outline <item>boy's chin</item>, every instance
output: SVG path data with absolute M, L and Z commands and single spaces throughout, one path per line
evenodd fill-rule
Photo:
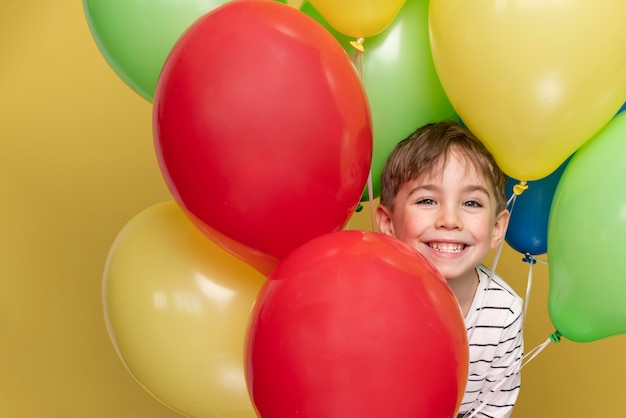
M 471 281 L 478 276 L 475 274 L 475 269 L 471 269 L 466 271 L 459 271 L 455 269 L 445 268 L 441 268 L 436 266 L 447 282 L 452 283 L 452 282 Z

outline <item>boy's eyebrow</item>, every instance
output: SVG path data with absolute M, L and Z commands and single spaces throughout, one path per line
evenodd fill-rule
M 421 183 L 417 185 L 410 189 L 409 194 L 410 195 L 418 191 L 424 190 L 429 191 L 437 191 L 441 189 L 441 187 L 431 183 L 421 184 Z
M 417 192 L 422 190 L 434 192 L 440 191 L 443 188 L 433 183 L 426 183 L 424 184 L 419 184 L 412 188 L 409 192 L 409 196 Z M 470 185 L 466 186 L 462 191 L 466 193 L 471 192 L 479 192 L 483 193 L 488 196 L 490 196 L 489 190 L 485 187 L 481 185 L 477 184 L 475 185 Z
M 431 193 L 435 194 L 441 192 L 442 187 L 434 183 L 421 183 L 423 184 L 418 184 L 411 188 L 408 193 L 407 197 L 411 197 L 415 194 L 422 192 Z
M 483 193 L 489 196 L 490 194 L 488 189 L 481 185 L 470 185 L 465 188 L 465 191 L 470 192 L 478 191 Z

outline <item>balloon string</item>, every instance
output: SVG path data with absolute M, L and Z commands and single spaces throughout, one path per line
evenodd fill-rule
M 367 181 L 368 199 L 370 214 L 371 230 L 375 232 L 377 231 L 375 217 L 375 212 L 373 192 L 372 178 L 371 169 L 370 170 Z M 355 209 L 355 212 L 361 212 L 363 208 L 363 204 L 362 206 L 360 202 Z M 344 229 L 350 229 L 350 220 L 349 220 Z
M 518 195 L 514 193 L 510 196 L 510 197 L 507 202 L 507 207 L 511 206 L 510 207 L 509 211 L 511 215 L 512 214 L 516 199 Z
M 362 51 L 357 49 L 356 48 L 355 53 L 352 62 L 357 70 L 359 77 L 362 78 Z
M 358 38 L 357 40 L 349 42 L 355 49 L 355 53 L 352 61 L 358 73 L 359 76 L 362 80 L 362 55 L 364 51 L 363 44 L 365 38 Z M 374 205 L 373 189 L 373 185 L 371 167 L 370 168 L 367 181 L 368 197 L 370 212 L 371 231 L 376 231 L 375 210 Z
M 522 363 L 520 367 L 520 371 L 538 355 L 552 342 L 560 342 L 561 334 L 557 331 L 555 331 L 543 342 L 531 350 L 522 357 Z M 489 396 L 486 396 L 487 400 L 483 399 L 478 407 L 465 414 L 463 417 L 471 418 L 475 416 L 484 406 L 488 404 Z M 495 396 L 496 393 L 506 381 L 503 379 L 488 392 Z M 506 375 L 514 365 L 514 363 L 502 373 Z
M 496 269 L 502 250 L 505 240 L 503 239 L 498 246 L 492 264 L 491 273 L 493 273 Z M 510 205 L 509 213 L 512 214 L 517 194 L 513 193 L 511 197 L 508 200 L 506 205 L 508 209 Z M 508 223 L 504 232 L 505 237 L 508 229 Z
M 532 254 L 526 253 L 522 261 L 529 263 L 529 269 L 527 281 L 527 285 L 526 294 L 523 311 L 523 317 L 525 321 L 528 310 L 531 288 L 532 290 L 533 269 L 533 265 L 538 261 L 547 264 L 547 261 L 541 260 L 534 258 Z M 527 183 L 523 181 L 518 184 L 514 186 L 512 195 L 510 197 L 507 202 L 507 207 L 511 206 L 509 210 L 511 216 L 512 216 L 515 204 L 517 197 L 525 191 L 528 187 Z
M 523 315 L 525 321 L 528 310 L 531 289 L 532 287 L 533 271 L 533 267 L 538 261 L 544 264 L 548 264 L 547 260 L 543 260 L 535 258 L 534 256 L 527 252 L 521 261 L 529 263 L 529 269 L 527 281 L 527 285 L 525 301 Z
M 524 355 L 522 359 L 522 364 L 521 368 L 525 367 L 529 363 L 538 355 L 552 342 L 556 343 L 561 341 L 561 334 L 557 331 L 553 332 L 545 341 Z
M 368 197 L 369 201 L 370 215 L 371 227 L 372 231 L 376 232 L 375 212 L 374 205 L 373 188 L 372 173 L 370 168 L 367 182 L 368 186 Z
M 498 263 L 502 250 L 504 244 L 504 240 L 502 240 L 498 246 L 493 260 L 490 274 L 489 278 L 491 279 L 491 275 L 494 273 Z
M 527 280 L 527 286 L 523 313 L 524 323 L 527 315 L 530 297 L 531 288 L 532 288 L 533 271 L 533 267 L 536 261 L 533 257 L 528 254 L 526 256 L 529 260 L 529 270 Z
M 523 181 L 513 186 L 513 192 L 507 201 L 507 205 L 506 203 L 507 209 L 510 205 L 509 213 L 510 211 L 510 216 L 512 216 L 517 196 L 521 195 L 528 187 L 527 182 Z
M 491 273 L 490 274 L 489 279 L 491 279 L 491 275 L 496 269 L 502 250 L 505 240 L 503 239 L 498 246 L 492 263 Z M 513 194 L 508 200 L 506 205 L 508 209 L 510 205 L 509 213 L 512 214 L 517 194 Z M 505 236 L 508 229 L 508 222 L 503 235 Z

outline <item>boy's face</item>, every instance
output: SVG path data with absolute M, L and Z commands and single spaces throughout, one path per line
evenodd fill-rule
M 420 252 L 449 280 L 461 278 L 475 278 L 475 268 L 483 259 L 490 250 L 496 248 L 503 238 L 508 223 L 509 213 L 505 210 L 496 215 L 496 202 L 492 185 L 472 165 L 461 160 L 455 153 L 451 153 L 441 173 L 436 170 L 401 186 L 395 198 L 393 211 L 380 205 L 377 211 L 377 217 L 380 232 L 397 238 Z

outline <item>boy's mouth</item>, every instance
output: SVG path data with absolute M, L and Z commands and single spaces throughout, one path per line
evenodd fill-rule
M 458 253 L 462 252 L 466 245 L 459 243 L 450 243 L 434 242 L 432 243 L 428 243 L 428 246 L 434 250 L 446 253 Z

